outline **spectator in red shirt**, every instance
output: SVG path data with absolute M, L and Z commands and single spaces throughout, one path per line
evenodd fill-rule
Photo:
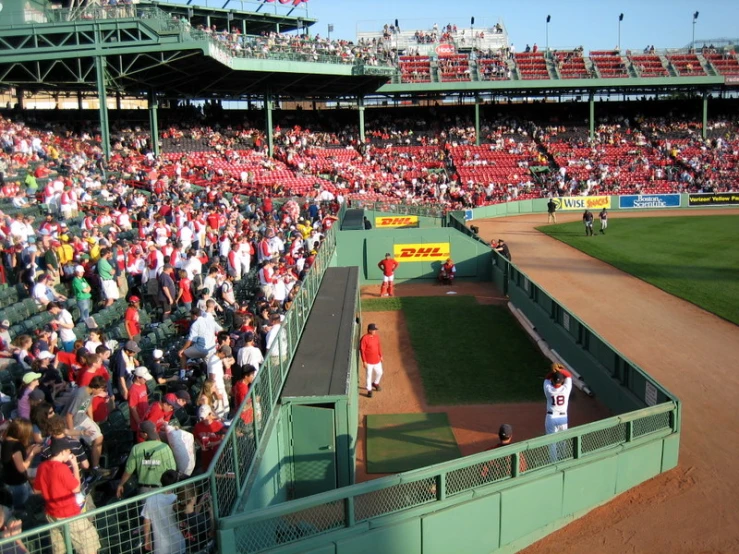
M 234 405 L 237 409 L 247 399 L 249 391 L 257 373 L 257 369 L 252 365 L 246 365 L 242 370 L 233 386 L 232 391 L 234 401 Z M 246 424 L 251 424 L 253 420 L 253 405 L 244 406 L 244 409 L 241 414 L 241 418 Z
M 140 298 L 134 295 L 129 298 L 129 305 L 124 315 L 124 322 L 127 334 L 130 339 L 136 341 L 140 340 L 141 330 L 139 311 L 140 305 Z
M 187 270 L 179 270 L 178 294 L 175 301 L 175 305 L 181 302 L 188 312 L 191 310 L 193 301 L 192 288 L 192 283 L 188 276 Z
M 134 370 L 134 380 L 129 392 L 128 400 L 131 429 L 138 434 L 140 424 L 145 418 L 149 409 L 147 381 L 152 380 L 152 376 L 146 367 L 140 366 Z
M 201 447 L 201 468 L 205 472 L 208 468 L 219 447 L 224 435 L 227 430 L 224 424 L 217 418 L 210 406 L 204 405 L 198 409 L 198 422 L 194 427 L 193 432 L 195 439 Z
M 392 256 L 390 253 L 386 253 L 385 258 L 378 263 L 378 267 L 383 271 L 383 282 L 381 288 L 381 296 L 393 296 L 394 292 L 394 272 L 399 264 Z
M 55 438 L 51 441 L 50 458 L 39 465 L 34 483 L 35 490 L 40 491 L 45 501 L 46 519 L 51 523 L 81 514 L 81 509 L 75 497 L 81 490 L 80 472 L 76 456 L 72 452 L 73 445 L 67 439 Z M 96 530 L 88 518 L 80 518 L 69 524 L 70 537 L 73 549 L 79 554 L 94 554 L 100 550 L 101 544 Z M 66 552 L 66 546 L 62 529 L 57 527 L 50 530 L 52 552 Z
M 143 421 L 150 421 L 155 424 L 157 432 L 161 435 L 164 431 L 164 426 L 170 422 L 175 410 L 179 405 L 178 399 L 176 395 L 172 393 L 168 393 L 165 397 L 163 401 L 157 401 L 151 404 Z M 139 442 L 143 442 L 144 438 L 139 436 Z

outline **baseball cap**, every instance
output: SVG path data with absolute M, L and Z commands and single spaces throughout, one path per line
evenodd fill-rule
M 45 394 L 41 389 L 37 388 L 35 388 L 29 395 L 29 400 L 41 401 L 45 400 Z
M 500 427 L 498 435 L 501 440 L 506 440 L 511 438 L 513 430 L 512 431 L 512 426 L 508 424 L 502 424 Z
M 206 418 L 213 413 L 212 409 L 207 405 L 202 405 L 198 410 L 197 414 L 198 418 L 202 420 Z
M 1 321 L 0 323 L 0 327 L 7 329 L 9 329 L 11 325 L 9 320 L 6 319 Z
M 45 350 L 39 353 L 37 357 L 39 360 L 52 359 L 56 356 L 50 352 L 51 351 Z
M 134 295 L 133 295 L 129 297 L 129 302 L 132 303 L 136 302 L 140 302 L 140 298 L 138 296 Z
M 161 349 L 155 349 L 152 354 L 154 359 L 159 359 L 163 358 L 164 353 L 163 352 Z
M 151 421 L 148 420 L 141 423 L 139 427 L 140 431 L 145 434 L 151 439 L 158 439 L 158 434 L 156 430 L 156 425 Z
M 75 273 L 84 273 L 85 271 L 84 267 L 80 265 L 76 265 L 78 266 L 75 266 Z
M 191 403 L 191 398 L 190 394 L 186 391 L 185 390 L 181 390 L 176 392 L 175 393 L 176 397 L 181 400 L 184 400 L 187 404 Z
M 31 383 L 36 380 L 39 380 L 42 376 L 42 374 L 34 372 L 28 372 L 23 375 L 22 382 L 27 385 Z
M 374 323 L 370 323 L 368 326 L 368 331 L 374 330 L 378 330 L 378 328 L 376 324 Z
M 126 350 L 130 352 L 137 353 L 139 353 L 141 350 L 137 343 L 131 340 L 130 340 L 125 343 L 124 348 Z
M 142 366 L 140 366 L 135 369 L 134 373 L 136 377 L 142 377 L 146 379 L 147 380 L 152 380 L 153 378 L 151 374 L 146 367 Z
M 52 438 L 50 445 L 50 456 L 55 456 L 61 453 L 66 450 L 72 450 L 75 446 L 73 442 L 66 438 Z
M 565 378 L 563 374 L 559 372 L 557 372 L 551 377 L 551 381 L 555 386 L 563 384 L 565 380 Z
M 167 393 L 164 398 L 165 402 L 174 408 L 179 408 L 178 399 L 177 395 L 173 393 Z

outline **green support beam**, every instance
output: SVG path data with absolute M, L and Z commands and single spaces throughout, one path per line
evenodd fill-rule
M 704 91 L 702 99 L 702 124 L 701 131 L 703 139 L 706 139 L 707 134 L 708 108 L 708 93 Z
M 365 113 L 364 100 L 362 96 L 358 96 L 357 100 L 358 104 L 359 120 L 359 131 L 360 141 L 364 144 L 365 138 Z
M 273 134 L 272 111 L 272 96 L 269 92 L 264 95 L 265 112 L 266 116 L 266 130 L 268 150 L 268 157 L 272 158 L 274 147 L 273 141 L 274 139 Z
M 475 125 L 476 139 L 475 143 L 478 147 L 481 143 L 480 120 L 480 99 L 477 95 L 475 98 Z
M 111 150 L 109 124 L 107 104 L 106 81 L 105 69 L 106 61 L 104 56 L 95 56 L 96 79 L 99 102 L 99 112 L 102 144 L 101 144 L 106 161 L 110 159 Z
M 158 157 L 160 153 L 159 144 L 158 119 L 158 100 L 154 91 L 150 90 L 148 96 L 148 102 L 150 126 L 151 141 L 151 145 L 154 156 Z
M 595 111 L 594 94 L 592 91 L 589 95 L 589 136 L 591 141 L 595 139 Z

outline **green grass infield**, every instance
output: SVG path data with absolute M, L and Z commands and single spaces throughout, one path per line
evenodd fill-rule
M 430 405 L 476 404 L 537 401 L 542 399 L 542 379 L 547 370 L 548 362 L 521 328 L 505 306 L 479 305 L 473 296 L 415 297 L 368 299 L 362 301 L 362 311 L 403 311 L 422 379 L 426 398 Z
M 618 212 L 611 212 L 606 236 L 598 234 L 599 222 L 595 223 L 595 237 L 586 237 L 582 222 L 539 227 L 540 231 L 661 289 L 739 325 L 739 215 L 639 218 L 619 219 Z

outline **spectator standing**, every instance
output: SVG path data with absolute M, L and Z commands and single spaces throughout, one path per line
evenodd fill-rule
M 509 261 L 511 261 L 511 255 L 510 250 L 507 244 L 503 239 L 499 239 L 495 250 L 499 253 Z
M 28 471 L 35 455 L 41 451 L 41 445 L 32 443 L 32 435 L 33 427 L 29 419 L 23 418 L 16 418 L 10 423 L 2 443 L 1 453 L 3 481 L 11 491 L 13 502 L 13 509 L 18 510 L 23 510 L 32 490 L 29 482 Z
M 144 550 L 164 554 L 184 554 L 186 550 L 186 541 L 179 527 L 175 510 L 175 504 L 177 500 L 177 494 L 171 491 L 148 497 L 145 501 L 142 513 L 144 524 Z M 179 476 L 175 468 L 162 473 L 159 483 L 162 487 L 168 487 L 177 483 Z
M 173 278 L 173 267 L 169 264 L 164 264 L 161 275 L 158 277 L 159 281 L 158 303 L 162 310 L 162 322 L 166 321 L 171 314 L 173 304 L 174 304 L 177 297 L 177 288 Z
M 132 295 L 129 299 L 129 305 L 126 310 L 124 316 L 124 323 L 128 339 L 136 342 L 140 340 L 141 336 L 140 311 L 139 313 L 141 299 L 137 295 Z
M 116 271 L 111 263 L 112 251 L 106 247 L 101 249 L 100 254 L 100 258 L 97 264 L 98 274 L 102 282 L 103 291 L 105 299 L 105 307 L 112 305 L 116 300 L 120 298 L 120 294 L 116 278 Z
M 367 332 L 360 340 L 360 353 L 363 365 L 366 372 L 366 379 L 367 397 L 372 398 L 374 390 L 379 392 L 381 390 L 380 383 L 383 373 L 382 361 L 383 359 L 382 350 L 379 337 L 377 334 L 378 328 L 375 323 L 370 323 L 367 328 Z
M 146 367 L 140 366 L 134 370 L 134 376 L 133 383 L 128 392 L 129 415 L 131 428 L 134 433 L 138 433 L 140 424 L 144 419 L 149 408 L 147 382 L 154 379 Z
M 106 392 L 106 382 L 102 376 L 94 376 L 88 385 L 78 387 L 70 398 L 64 410 L 68 429 L 74 429 L 81 432 L 81 438 L 90 448 L 91 452 L 90 456 L 93 473 L 102 474 L 99 467 L 100 458 L 102 453 L 103 436 L 99 427 L 93 420 L 93 396 Z
M 557 220 L 556 219 L 556 204 L 553 198 L 550 198 L 547 204 L 548 218 L 548 224 L 556 224 Z
M 59 337 L 61 341 L 63 350 L 69 353 L 73 352 L 74 344 L 77 339 L 73 330 L 75 325 L 71 313 L 56 302 L 50 302 L 47 306 L 47 311 L 55 316 L 55 321 L 59 328 Z
M 230 408 L 225 381 L 225 375 L 226 371 L 233 363 L 231 346 L 223 345 L 217 350 L 215 354 L 208 359 L 207 368 L 208 378 L 214 382 L 216 392 L 221 400 L 222 412 L 217 415 L 223 418 L 228 417 Z
M 116 398 L 120 401 L 124 401 L 128 400 L 128 392 L 133 380 L 133 373 L 138 364 L 136 356 L 141 350 L 137 343 L 132 340 L 129 340 L 115 352 L 110 361 L 110 370 L 113 380 L 113 387 L 117 392 Z
M 182 371 L 187 369 L 187 359 L 200 359 L 205 358 L 211 354 L 215 349 L 216 341 L 216 335 L 221 329 L 214 319 L 203 314 L 201 310 L 194 307 L 190 314 L 194 321 L 191 325 L 187 341 L 185 343 L 178 353 L 180 359 Z
M 261 350 L 254 345 L 255 337 L 253 332 L 247 332 L 244 337 L 245 345 L 237 351 L 237 365 L 242 368 L 250 365 L 257 369 L 260 367 L 264 360 Z
M 143 421 L 140 427 L 141 433 L 145 438 L 144 442 L 140 442 L 133 447 L 127 461 L 126 466 L 119 485 L 116 490 L 116 495 L 119 499 L 123 496 L 125 485 L 132 476 L 136 475 L 138 483 L 138 495 L 158 488 L 161 484 L 161 479 L 165 472 L 176 469 L 176 464 L 172 450 L 166 443 L 161 442 L 155 423 L 151 421 Z
M 211 407 L 207 405 L 203 405 L 198 410 L 198 422 L 193 429 L 193 433 L 197 442 L 200 446 L 200 459 L 202 472 L 206 472 L 219 447 L 225 433 L 227 429 L 221 420 L 217 418 Z
M 82 265 L 77 265 L 75 268 L 75 276 L 72 282 L 72 290 L 78 307 L 80 311 L 80 316 L 83 322 L 87 323 L 90 316 L 91 304 L 92 300 L 91 287 L 84 277 L 85 269 Z
M 76 456 L 72 452 L 72 443 L 65 439 L 55 438 L 51 440 L 50 458 L 39 465 L 34 485 L 41 493 L 44 499 L 47 520 L 51 523 L 81 514 L 81 509 L 75 497 L 81 491 L 80 472 Z M 97 531 L 88 518 L 80 518 L 68 524 L 72 546 L 77 554 L 95 554 L 100 550 L 101 546 Z M 60 554 L 67 551 L 64 536 L 61 529 L 57 527 L 50 530 L 53 554 Z

